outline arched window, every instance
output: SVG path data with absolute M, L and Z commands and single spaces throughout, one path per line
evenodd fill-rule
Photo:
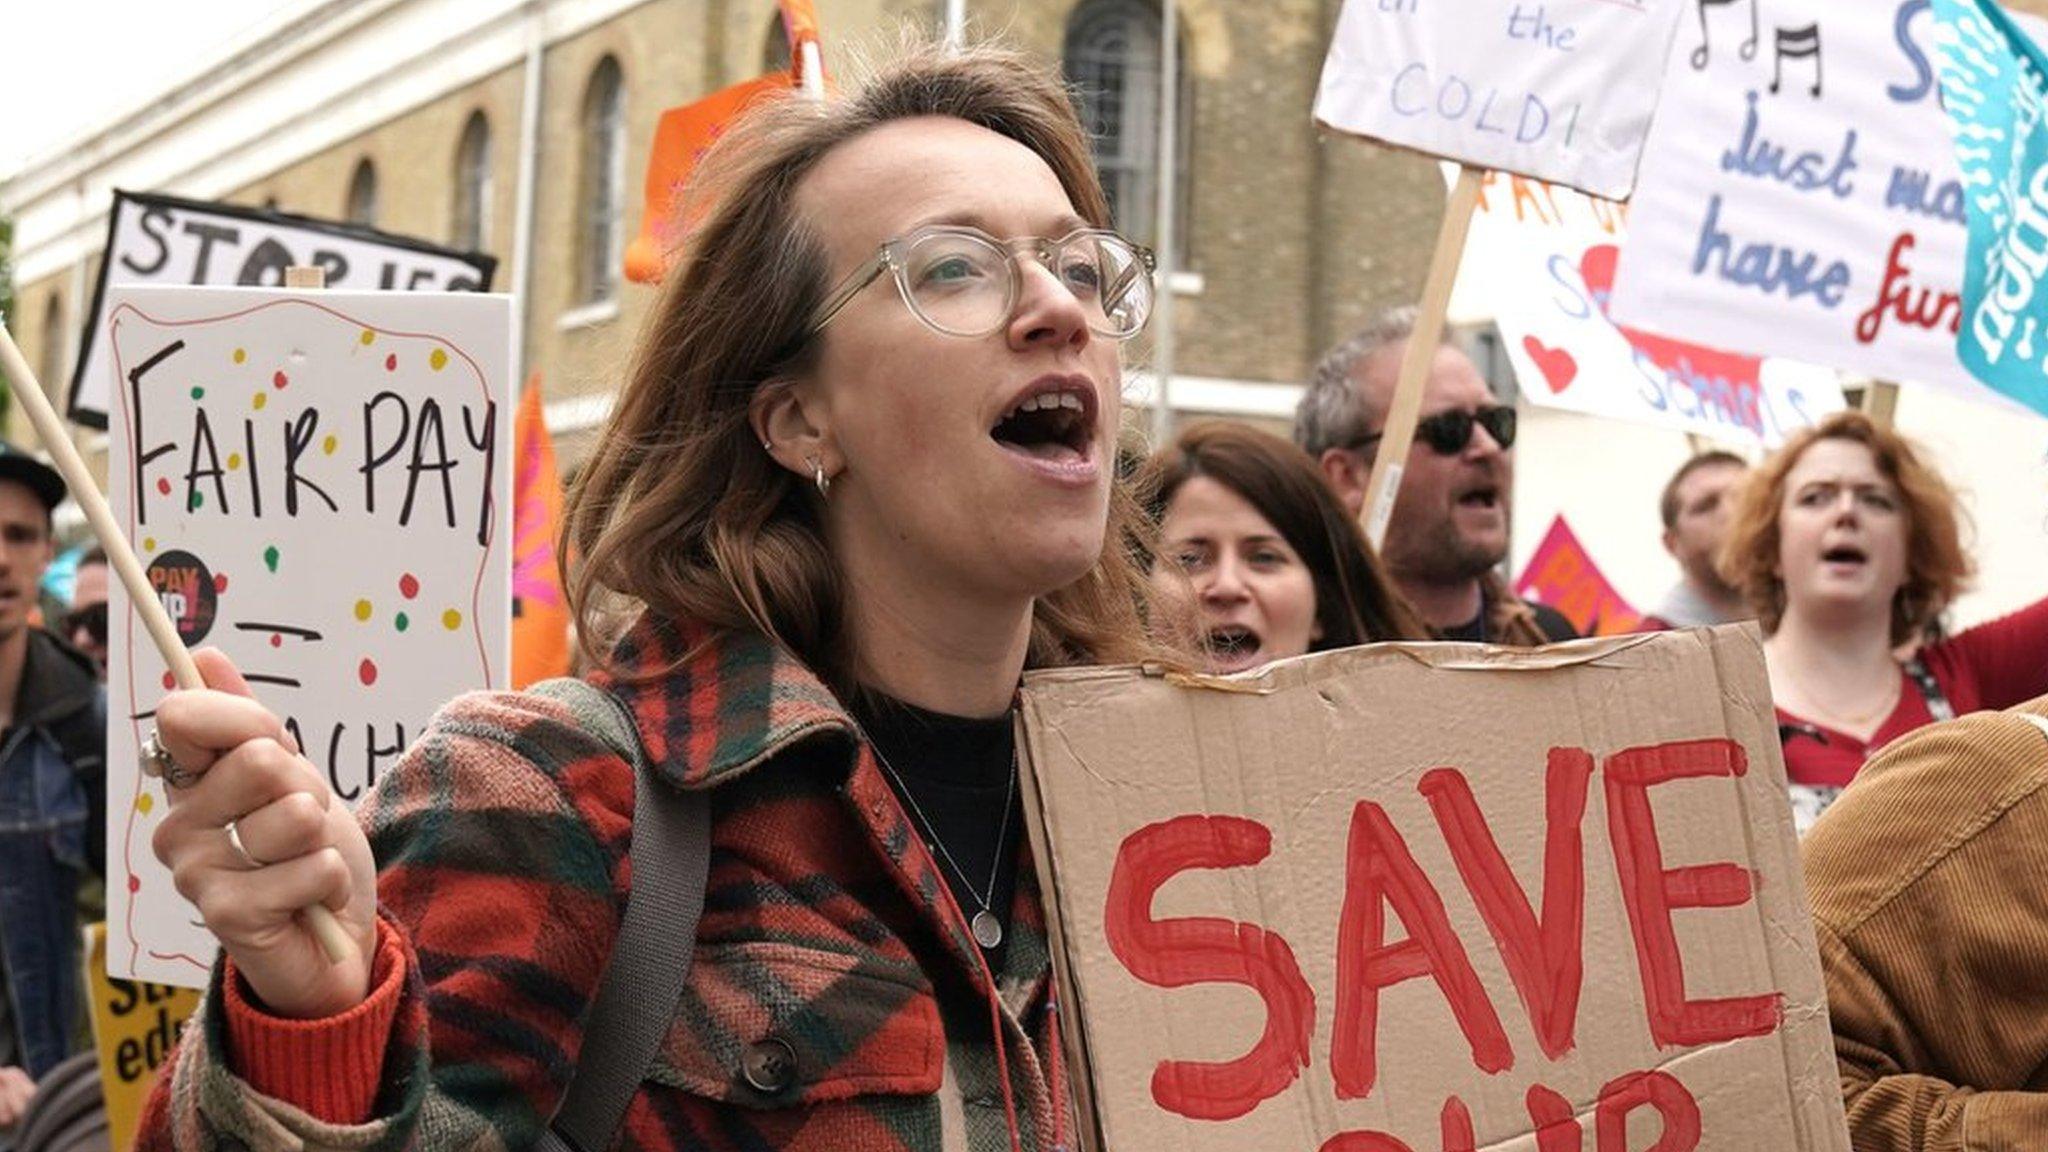
M 588 83 L 582 106 L 583 139 L 576 218 L 578 234 L 577 299 L 585 304 L 610 300 L 615 293 L 623 256 L 623 191 L 625 183 L 624 96 L 620 67 L 612 56 L 606 56 L 595 68 Z
M 48 298 L 40 334 L 41 344 L 38 371 L 43 391 L 54 401 L 64 394 L 65 330 L 62 293 L 53 291 Z
M 1159 247 L 1157 232 L 1159 101 L 1161 77 L 1161 15 L 1156 5 L 1140 0 L 1084 0 L 1069 18 L 1064 47 L 1064 64 L 1068 79 L 1079 89 L 1081 118 L 1092 139 L 1096 161 L 1118 228 L 1140 242 Z M 1179 56 L 1175 160 L 1177 203 L 1174 251 L 1185 257 L 1188 231 L 1188 155 L 1192 117 L 1191 90 L 1184 43 L 1177 46 Z
M 454 199 L 451 224 L 451 240 L 456 247 L 470 251 L 483 251 L 489 237 L 489 213 L 492 191 L 490 133 L 487 119 L 480 110 L 468 117 L 460 139 L 455 160 Z
M 374 164 L 367 158 L 360 160 L 354 170 L 348 188 L 345 215 L 347 222 L 367 226 L 375 226 L 377 214 L 377 180 Z

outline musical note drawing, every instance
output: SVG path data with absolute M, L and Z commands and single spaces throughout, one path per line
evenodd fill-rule
M 1697 12 L 1701 33 L 1701 43 L 1691 54 L 1690 61 L 1694 70 L 1705 70 L 1710 58 L 1710 37 L 1707 16 L 1707 8 L 1715 6 L 1724 6 L 1742 2 L 1742 0 L 1697 0 Z M 1758 48 L 1759 32 L 1757 0 L 1748 0 L 1750 11 L 1750 34 L 1740 45 L 1738 52 L 1740 59 L 1747 61 L 1754 59 Z
M 1768 90 L 1774 95 L 1779 91 L 1783 59 L 1789 58 L 1800 59 L 1811 58 L 1814 63 L 1815 79 L 1809 90 L 1811 96 L 1818 98 L 1822 92 L 1822 64 L 1820 28 L 1817 23 L 1798 28 L 1775 28 L 1774 76 Z

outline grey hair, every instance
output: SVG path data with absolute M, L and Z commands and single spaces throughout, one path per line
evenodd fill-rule
M 1385 308 L 1371 316 L 1362 328 L 1329 350 L 1316 365 L 1296 412 L 1293 433 L 1296 443 L 1314 458 L 1331 448 L 1352 447 L 1369 434 L 1382 413 L 1374 411 L 1355 378 L 1359 364 L 1378 351 L 1407 339 L 1414 331 L 1419 309 L 1410 304 Z

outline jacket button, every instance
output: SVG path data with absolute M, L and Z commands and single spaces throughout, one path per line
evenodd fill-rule
M 750 1045 L 742 1057 L 742 1073 L 747 1085 L 764 1094 L 773 1095 L 786 1091 L 796 1080 L 796 1059 L 793 1049 L 781 1039 L 769 1038 Z

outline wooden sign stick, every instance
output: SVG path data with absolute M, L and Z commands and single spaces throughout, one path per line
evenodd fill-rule
M 189 690 L 207 687 L 135 555 L 57 415 L 8 330 L 0 326 L 0 361 L 15 399 L 20 402 L 108 558 L 111 567 L 122 582 L 149 635 L 166 662 L 179 689 Z M 331 962 L 339 963 L 349 957 L 354 945 L 327 907 L 314 903 L 301 911 Z
M 1446 312 L 1480 189 L 1482 173 L 1478 167 L 1460 164 L 1459 176 L 1448 201 L 1412 334 L 1408 338 L 1401 364 L 1397 387 L 1385 421 L 1363 504 L 1363 528 L 1375 552 L 1382 548 L 1413 439 L 1424 389 L 1440 338 Z

